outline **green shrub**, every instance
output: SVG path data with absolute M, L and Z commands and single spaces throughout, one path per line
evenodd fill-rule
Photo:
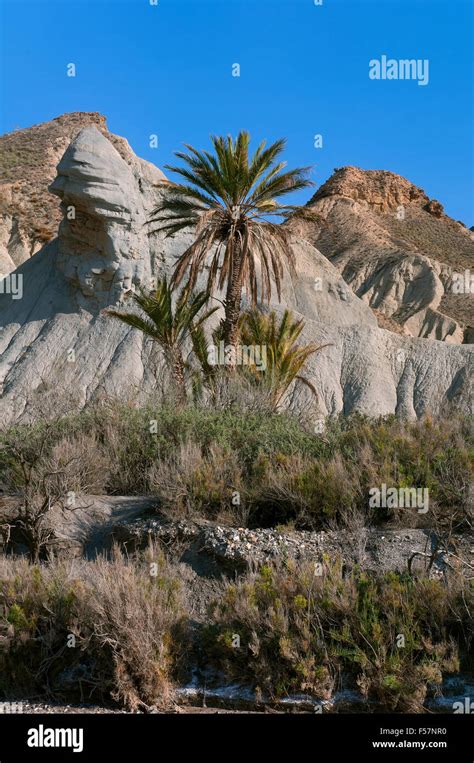
M 316 574 L 314 565 L 289 562 L 279 566 L 266 566 L 236 583 L 228 585 L 221 599 L 212 606 L 210 616 L 211 622 L 204 633 L 205 653 L 210 665 L 228 680 L 249 684 L 273 698 L 302 692 L 325 700 L 336 688 L 341 674 L 349 675 L 362 694 L 388 710 L 416 711 L 421 709 L 427 693 L 438 690 L 444 673 L 458 672 L 462 658 L 467 662 L 474 638 L 472 613 L 474 605 L 474 586 L 459 580 L 447 587 L 440 581 L 424 579 L 418 580 L 392 573 L 381 576 L 369 575 L 357 570 L 344 578 L 341 563 L 323 564 L 323 575 Z M 236 648 L 236 635 L 241 641 Z
M 20 473 L 19 462 L 4 444 L 12 436 L 22 441 L 28 452 L 35 453 L 47 434 L 46 452 L 66 438 L 93 437 L 108 459 L 106 491 L 115 494 L 155 493 L 170 510 L 182 511 L 183 502 L 196 513 L 211 517 L 227 511 L 233 516 L 231 499 L 234 489 L 241 494 L 240 516 L 247 516 L 252 525 L 294 522 L 297 528 L 317 529 L 333 522 L 346 523 L 358 514 L 371 523 L 391 522 L 406 525 L 420 520 L 416 512 L 391 509 L 369 510 L 369 489 L 385 484 L 395 488 L 425 488 L 429 490 L 431 524 L 441 521 L 460 529 L 472 523 L 468 495 L 473 480 L 474 444 L 472 420 L 455 414 L 434 420 L 428 416 L 413 422 L 401 421 L 392 416 L 371 420 L 361 416 L 339 417 L 329 422 L 324 435 L 317 434 L 290 415 L 230 409 L 216 410 L 191 406 L 180 410 L 153 406 L 135 408 L 113 401 L 48 423 L 40 422 L 0 434 L 0 482 L 14 484 Z M 190 471 L 183 462 L 184 452 L 199 452 L 200 466 Z M 173 494 L 180 496 L 184 471 L 186 475 L 185 498 L 173 499 Z M 167 480 L 163 485 L 155 476 L 166 472 Z

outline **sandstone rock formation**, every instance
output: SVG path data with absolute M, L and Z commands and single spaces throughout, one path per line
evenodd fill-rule
M 355 293 L 365 301 L 380 315 L 392 321 L 388 325 L 402 334 L 437 339 L 451 343 L 472 342 L 470 329 L 474 322 L 474 292 L 467 289 L 460 292 L 454 288 L 455 281 L 467 273 L 474 272 L 474 235 L 461 223 L 453 220 L 444 214 L 442 205 L 404 178 L 388 171 L 364 171 L 354 167 L 342 167 L 319 189 L 308 204 L 321 216 L 321 224 L 297 223 L 296 229 L 329 258 Z
M 131 290 L 154 276 L 172 269 L 175 258 L 189 245 L 190 233 L 166 239 L 146 224 L 160 194 L 166 192 L 163 174 L 154 166 L 118 149 L 124 145 L 109 139 L 95 126 L 88 126 L 78 133 L 60 161 L 51 192 L 60 197 L 63 217 L 57 238 L 21 264 L 14 274 L 23 278 L 23 299 L 14 300 L 10 294 L 0 294 L 0 415 L 3 423 L 33 417 L 44 399 L 71 396 L 70 407 L 80 407 L 102 395 L 120 395 L 141 402 L 156 388 L 162 364 L 159 350 L 138 332 L 103 315 L 103 308 L 124 301 Z M 447 403 L 457 403 L 463 410 L 472 411 L 472 347 L 404 336 L 379 328 L 369 303 L 357 296 L 332 263 L 295 230 L 293 240 L 296 262 L 296 278 L 285 275 L 282 304 L 273 303 L 280 311 L 287 305 L 306 320 L 304 339 L 331 345 L 311 359 L 306 374 L 319 391 L 319 416 L 359 411 L 372 415 L 394 413 L 410 416 L 439 411 Z M 352 235 L 346 225 L 344 234 L 358 236 L 356 210 Z M 409 279 L 420 274 L 414 269 L 408 272 L 405 293 L 410 289 Z M 426 281 L 436 292 L 437 284 L 427 270 Z M 344 206 L 327 197 L 321 201 L 335 208 Z M 413 284 L 413 302 L 423 298 Z M 406 317 L 416 322 L 419 309 Z M 431 303 L 422 309 L 435 311 Z M 392 304 L 397 304 L 395 288 Z M 425 332 L 433 337 L 436 329 Z
M 24 129 L 19 129 L 0 137 L 0 274 L 9 273 L 40 249 L 43 245 L 56 237 L 61 215 L 58 200 L 48 192 L 48 186 L 56 176 L 56 167 L 65 150 L 81 129 L 89 125 L 95 125 L 112 143 L 127 163 L 137 161 L 126 140 L 110 133 L 107 128 L 105 117 L 98 113 L 75 112 L 62 115 L 50 121 Z
M 60 225 L 58 266 L 67 280 L 82 296 L 95 299 L 98 305 L 116 304 L 135 286 L 144 286 L 151 276 L 148 241 L 146 233 L 146 207 L 141 198 L 139 182 L 140 176 L 129 167 L 107 139 L 94 126 L 82 130 L 67 150 L 58 166 L 58 175 L 50 187 L 50 191 L 62 199 L 63 220 Z

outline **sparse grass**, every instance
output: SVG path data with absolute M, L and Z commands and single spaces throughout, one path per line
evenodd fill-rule
M 474 241 L 453 223 L 447 223 L 444 219 L 440 220 L 417 207 L 407 207 L 405 220 L 401 221 L 397 219 L 396 215 L 390 214 L 383 215 L 383 222 L 397 243 L 403 248 L 417 252 L 430 258 L 448 264 L 456 270 L 472 267 L 472 258 L 474 251 Z
M 37 157 L 33 144 L 23 146 L 23 148 L 3 146 L 0 151 L 0 165 L 2 172 L 8 176 L 9 171 L 12 169 L 18 170 L 36 166 L 37 162 Z

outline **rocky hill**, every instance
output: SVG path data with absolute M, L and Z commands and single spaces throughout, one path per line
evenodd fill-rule
M 102 122 L 82 128 L 67 147 L 50 188 L 53 199 L 61 199 L 62 220 L 57 238 L 20 264 L 15 274 L 23 279 L 22 299 L 0 293 L 0 415 L 5 422 L 30 417 L 43 396 L 72 394 L 78 408 L 104 394 L 130 397 L 139 402 L 155 389 L 161 361 L 159 352 L 140 333 L 103 315 L 103 308 L 124 301 L 136 285 L 148 285 L 152 276 L 171 270 L 175 259 L 191 241 L 188 233 L 165 239 L 146 223 L 164 188 L 161 170 L 135 156 L 124 140 L 108 135 Z M 460 323 L 439 313 L 442 280 L 450 267 L 421 253 L 410 254 L 395 245 L 395 235 L 389 225 L 390 210 L 402 197 L 386 192 L 384 184 L 373 209 L 368 201 L 320 190 L 311 203 L 327 221 L 326 225 L 294 229 L 293 244 L 296 261 L 296 277 L 284 276 L 282 303 L 273 305 L 278 311 L 288 306 L 307 322 L 303 339 L 330 344 L 309 361 L 307 375 L 319 392 L 319 415 L 358 411 L 372 415 L 395 413 L 414 417 L 454 402 L 464 410 L 472 410 L 472 347 L 460 345 Z M 442 220 L 423 208 L 428 203 L 420 192 L 406 207 L 409 216 L 426 215 L 426 230 Z M 415 336 L 405 336 L 379 327 L 372 306 L 377 309 Z M 460 224 L 445 223 L 454 240 L 471 241 Z M 386 269 L 391 248 L 404 265 L 397 264 L 377 281 L 377 273 Z M 362 178 L 369 173 L 351 169 L 351 173 Z M 411 185 L 404 180 L 409 198 Z M 431 319 L 433 330 L 425 328 Z M 448 341 L 432 341 L 439 336 Z
M 295 227 L 332 262 L 355 293 L 373 308 L 382 325 L 405 335 L 433 338 L 452 343 L 472 342 L 474 335 L 474 290 L 465 287 L 474 271 L 474 233 L 463 224 L 448 217 L 439 201 L 431 199 L 420 189 L 404 178 L 388 171 L 365 171 L 355 167 L 344 167 L 336 170 L 329 180 L 319 188 L 308 204 L 321 217 L 321 224 L 298 223 Z
M 335 265 L 347 283 L 372 309 L 380 326 L 402 335 L 429 337 L 452 343 L 472 342 L 474 338 L 474 294 L 455 288 L 456 277 L 468 283 L 470 273 L 474 274 L 474 233 L 462 223 L 447 216 L 440 202 L 429 198 L 424 191 L 404 178 L 389 171 L 367 171 L 354 167 L 344 167 L 337 170 L 318 190 L 309 203 L 324 221 L 324 225 L 293 224 L 298 235 L 306 238 Z M 61 217 L 58 198 L 47 191 L 56 174 L 56 167 L 66 149 L 82 128 L 93 125 L 112 143 L 127 164 L 134 164 L 134 154 L 126 140 L 109 132 L 104 115 L 97 113 L 74 112 L 30 128 L 20 129 L 0 137 L 0 273 L 5 274 L 12 271 L 56 236 Z
M 65 114 L 47 122 L 0 136 L 0 273 L 5 274 L 13 270 L 56 236 L 61 217 L 58 198 L 48 193 L 48 187 L 56 175 L 56 166 L 70 143 L 84 126 L 93 125 L 111 141 L 125 161 L 130 162 L 133 154 L 126 140 L 110 133 L 107 127 L 105 117 L 98 113 L 75 112 Z

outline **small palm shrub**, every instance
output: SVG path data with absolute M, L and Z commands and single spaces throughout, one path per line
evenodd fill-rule
M 298 344 L 305 324 L 303 319 L 295 319 L 291 311 L 285 310 L 279 320 L 274 310 L 267 314 L 255 308 L 242 314 L 239 323 L 239 338 L 242 345 L 264 348 L 266 361 L 264 370 L 259 370 L 254 366 L 244 367 L 243 371 L 250 375 L 255 385 L 268 391 L 270 403 L 273 410 L 277 410 L 293 384 L 303 384 L 310 389 L 313 395 L 317 397 L 316 389 L 303 374 L 305 364 L 311 356 L 328 346 L 314 343 Z
M 198 330 L 202 325 L 218 308 L 214 307 L 201 312 L 210 296 L 205 292 L 191 293 L 184 288 L 175 299 L 172 290 L 165 277 L 158 282 L 155 290 L 150 293 L 142 291 L 132 293 L 131 299 L 133 304 L 139 308 L 140 313 L 108 308 L 105 314 L 141 331 L 145 336 L 158 343 L 163 351 L 172 376 L 177 403 L 183 405 L 186 401 L 185 363 L 183 353 L 183 346 L 190 336 L 193 330 Z

